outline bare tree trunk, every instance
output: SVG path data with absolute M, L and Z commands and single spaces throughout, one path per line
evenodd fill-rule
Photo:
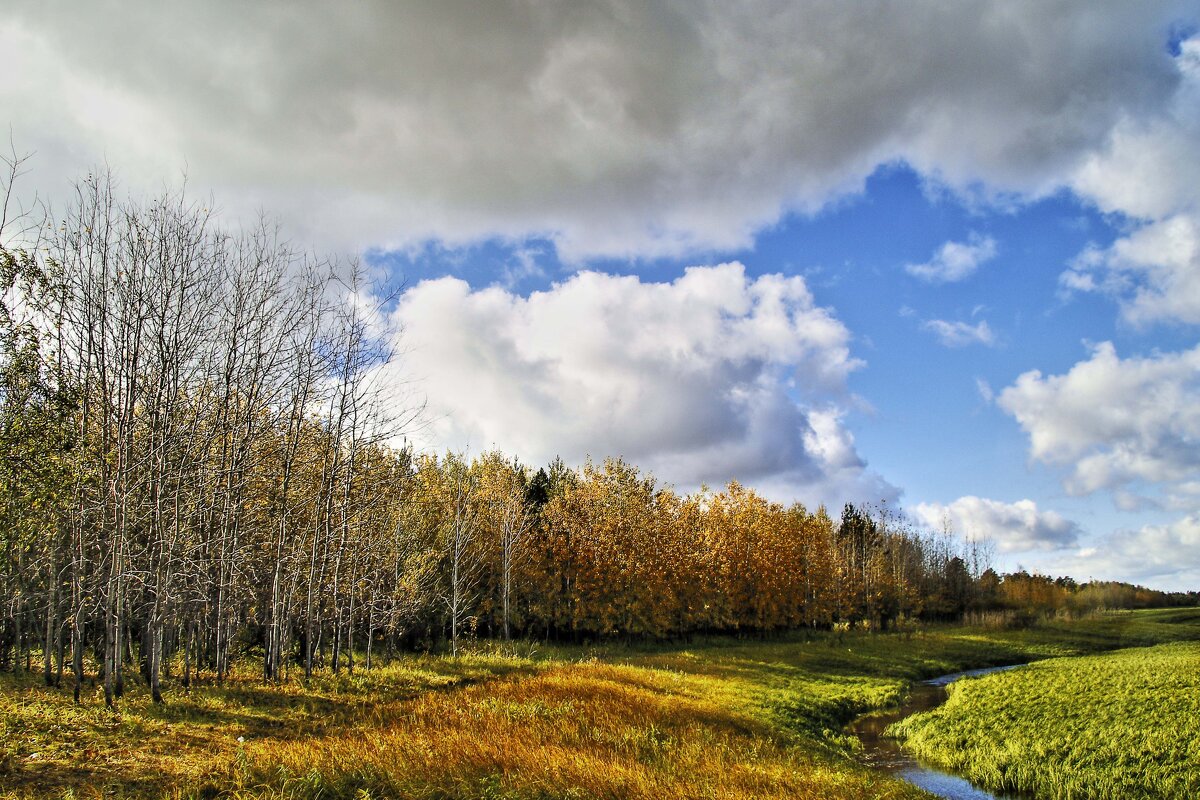
M 366 611 L 367 633 L 364 668 L 369 672 L 372 667 L 372 656 L 375 627 L 374 611 L 376 599 L 373 588 Z
M 478 525 L 474 477 L 470 472 L 470 466 L 460 457 L 448 456 L 444 466 L 449 484 L 448 554 L 450 562 L 450 583 L 445 599 L 451 623 L 451 656 L 458 657 L 460 630 L 465 620 L 468 605 L 471 601 L 481 557 L 477 543 Z
M 44 681 L 46 686 L 54 685 L 52 658 L 52 654 L 54 650 L 54 632 L 56 628 L 58 606 L 58 569 L 57 565 L 58 545 L 57 540 L 51 550 L 51 556 L 44 625 L 43 654 L 43 661 Z
M 53 686 L 57 687 L 61 687 L 65 664 L 65 644 L 63 633 L 65 626 L 65 621 L 60 621 L 60 624 L 56 627 L 55 636 L 55 673 Z
M 346 661 L 347 671 L 353 674 L 354 666 L 354 624 L 355 602 L 355 594 L 353 590 L 355 583 L 355 573 L 352 571 L 350 580 L 351 590 L 348 594 L 347 625 L 346 626 Z
M 72 587 L 72 603 L 73 609 L 71 621 L 71 637 L 72 671 L 74 680 L 73 697 L 76 704 L 80 702 L 84 678 L 83 663 L 83 648 L 82 615 L 81 578 L 78 574 L 78 567 L 73 564 Z

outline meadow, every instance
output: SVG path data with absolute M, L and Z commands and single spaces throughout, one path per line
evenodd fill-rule
M 1200 643 L 1192 641 L 1117 651 L 1100 655 L 1042 661 L 1024 669 L 952 685 L 947 703 L 931 712 L 911 717 L 891 727 L 920 758 L 955 771 L 992 790 L 1027 792 L 1040 798 L 1200 798 Z
M 922 791 L 855 763 L 855 741 L 843 733 L 844 724 L 861 713 L 897 703 L 913 680 L 965 668 L 1101 652 L 1115 648 L 1200 639 L 1200 610 L 1110 614 L 1016 630 L 938 626 L 892 633 L 824 632 L 770 640 L 722 638 L 677 645 L 578 647 L 479 644 L 465 656 L 412 655 L 367 672 L 318 675 L 305 686 L 296 677 L 267 685 L 249 662 L 222 684 L 200 683 L 187 692 L 169 685 L 166 704 L 153 705 L 144 686 L 131 685 L 115 714 L 95 695 L 75 707 L 68 691 L 45 688 L 37 675 L 0 675 L 0 797 L 344 798 L 393 797 L 434 798 L 921 798 Z M 1174 671 L 1176 683 L 1128 684 L 1128 691 L 1166 698 L 1195 687 L 1195 644 L 1154 649 L 1156 664 L 1192 664 L 1192 683 Z M 1101 657 L 1047 662 L 1050 666 L 1109 663 Z

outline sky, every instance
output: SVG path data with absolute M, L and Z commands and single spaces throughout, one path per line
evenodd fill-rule
M 427 404 L 427 424 L 414 436 L 422 449 L 501 449 L 531 464 L 622 456 L 683 492 L 736 479 L 781 502 L 882 504 L 928 527 L 993 541 L 996 566 L 1178 589 L 1200 589 L 1200 6 L 1195 2 L 581 2 L 365 2 L 352 4 L 10 1 L 0 11 L 0 118 L 25 166 L 20 197 L 64 202 L 73 181 L 106 164 L 133 197 L 184 181 L 193 195 L 213 197 L 227 225 L 267 212 L 304 248 L 359 258 L 371 268 L 397 348 L 379 379 L 412 388 Z

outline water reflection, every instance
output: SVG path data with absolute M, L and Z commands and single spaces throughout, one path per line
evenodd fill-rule
M 965 677 L 975 677 L 1024 665 L 1007 666 L 974 670 L 941 676 L 914 686 L 907 702 L 896 710 L 861 718 L 852 724 L 849 729 L 863 744 L 861 760 L 870 766 L 890 773 L 947 800 L 1020 800 L 1018 795 L 999 795 L 977 788 L 965 779 L 926 765 L 903 750 L 898 741 L 884 736 L 884 732 L 889 725 L 913 714 L 930 710 L 942 704 L 947 698 L 946 685 Z

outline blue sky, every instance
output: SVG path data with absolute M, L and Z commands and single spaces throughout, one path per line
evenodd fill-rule
M 920 524 L 992 540 L 998 565 L 1188 589 L 1200 586 L 1200 47 L 1195 3 L 1104 4 L 1022 3 L 790 4 L 534 4 L 366 3 L 354 14 L 215 3 L 181 12 L 133 2 L 117 13 L 22 1 L 0 14 L 0 44 L 14 65 L 0 81 L 0 105 L 18 151 L 35 153 L 22 186 L 54 201 L 93 165 L 108 162 L 131 193 L 153 192 L 186 170 L 190 191 L 213 195 L 231 225 L 265 208 L 293 239 L 319 251 L 359 256 L 374 268 L 380 297 L 397 292 L 380 323 L 402 355 L 379 371 L 383 383 L 412 388 L 431 409 L 420 446 L 478 450 L 496 445 L 531 462 L 623 455 L 684 490 L 737 478 L 777 499 L 814 505 L 885 500 Z

